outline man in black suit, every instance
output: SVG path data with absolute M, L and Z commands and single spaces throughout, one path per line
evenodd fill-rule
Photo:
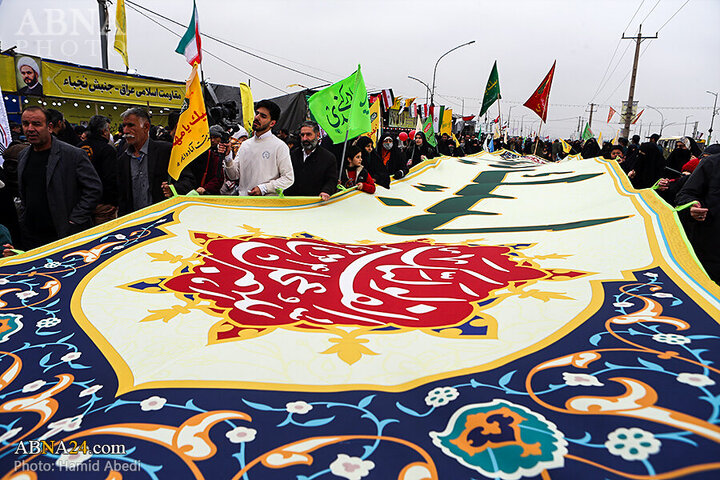
M 168 167 L 172 146 L 170 142 L 150 140 L 149 133 L 151 125 L 149 114 L 145 109 L 138 107 L 133 107 L 124 112 L 121 116 L 123 137 L 125 141 L 123 150 L 118 152 L 120 194 L 119 199 L 119 215 L 124 215 L 146 207 L 168 198 L 163 188 L 170 180 L 174 185 L 178 194 L 186 194 L 193 188 L 195 181 L 190 169 L 186 167 L 181 174 L 177 182 L 171 180 L 168 173 Z
M 322 201 L 328 200 L 330 196 L 337 191 L 338 177 L 338 163 L 333 153 L 319 145 L 319 125 L 313 121 L 306 121 L 301 125 L 300 132 L 301 147 L 291 150 L 291 158 L 295 180 L 292 186 L 284 192 L 284 196 L 320 196 Z

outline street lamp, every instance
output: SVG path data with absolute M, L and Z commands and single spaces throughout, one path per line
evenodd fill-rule
M 520 134 L 522 136 L 523 136 L 524 128 L 524 117 L 527 115 L 522 115 L 521 117 Z
M 518 105 L 514 105 L 509 107 L 507 122 L 508 126 L 508 131 L 510 128 L 510 124 L 511 114 L 512 108 L 514 108 Z
M 715 97 L 711 119 L 711 124 L 708 133 L 707 141 L 706 145 L 710 145 L 711 138 L 713 129 L 714 116 L 716 115 L 717 111 L 716 106 L 717 108 L 717 104 L 718 94 L 719 93 L 708 91 L 705 92 L 714 95 Z
M 647 107 L 652 109 L 656 111 L 660 114 L 661 118 L 660 133 L 659 133 L 662 138 L 662 136 L 664 125 L 664 116 L 661 111 L 656 108 L 649 105 L 646 105 Z
M 426 95 L 426 104 L 428 100 L 428 95 L 430 91 L 430 87 L 424 82 L 421 80 L 417 78 L 412 76 L 408 76 L 408 78 L 417 81 L 426 87 L 427 90 Z
M 475 43 L 475 40 L 456 46 L 439 57 L 434 67 L 433 75 L 432 88 L 430 92 L 430 105 L 433 106 L 434 104 L 434 95 L 436 75 L 437 67 L 441 59 L 450 53 L 462 47 Z
M 684 128 L 683 132 L 683 136 L 686 136 L 686 134 L 687 120 L 693 116 L 694 115 L 689 115 L 685 117 Z

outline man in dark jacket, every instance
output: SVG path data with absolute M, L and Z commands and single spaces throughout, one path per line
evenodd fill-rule
M 150 140 L 149 133 L 151 125 L 149 115 L 145 109 L 138 107 L 133 107 L 124 112 L 121 116 L 123 123 L 123 136 L 126 141 L 124 149 L 118 153 L 119 175 L 119 215 L 127 214 L 161 201 L 168 197 L 167 188 L 169 179 L 168 168 L 172 144 L 168 142 Z M 195 180 L 188 166 L 182 172 L 177 182 L 173 182 L 178 194 L 186 194 L 194 188 Z
M 71 125 L 65 120 L 64 116 L 60 111 L 53 109 L 47 109 L 49 116 L 49 122 L 53 125 L 52 130 L 53 135 L 60 140 L 73 146 L 78 146 L 81 141 L 79 137 L 75 132 Z
M 29 107 L 24 110 L 21 118 L 24 131 L 30 146 L 21 153 L 18 159 L 18 182 L 21 205 L 20 223 L 23 235 L 25 249 L 32 249 L 75 233 L 92 226 L 92 214 L 102 194 L 102 183 L 84 151 L 63 142 L 52 136 L 51 131 L 53 124 L 48 121 L 49 116 L 46 110 L 40 107 Z
M 114 148 L 109 144 L 110 132 L 110 121 L 106 116 L 96 115 L 90 118 L 88 125 L 88 138 L 79 145 L 88 155 L 103 184 L 103 194 L 94 213 L 94 220 L 95 226 L 104 223 L 117 217 L 119 199 L 118 176 L 117 154 Z
M 676 204 L 683 205 L 694 202 L 690 210 L 691 221 L 689 227 L 688 236 L 700 261 L 711 279 L 716 283 L 720 284 L 720 152 L 703 158 L 685 183 L 676 198 Z M 714 145 L 707 148 L 707 150 L 717 147 Z
M 287 196 L 320 196 L 322 201 L 328 200 L 330 196 L 337 191 L 338 177 L 337 160 L 332 153 L 319 145 L 319 127 L 317 123 L 312 121 L 306 121 L 300 127 L 300 139 L 301 147 L 291 151 L 291 158 L 295 179 L 293 185 L 283 193 Z

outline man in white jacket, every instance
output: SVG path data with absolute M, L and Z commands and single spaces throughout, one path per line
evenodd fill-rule
M 242 143 L 234 159 L 226 157 L 224 161 L 224 169 L 226 177 L 230 180 L 239 180 L 238 195 L 243 196 L 277 195 L 279 191 L 289 188 L 294 182 L 294 174 L 288 146 L 273 134 L 271 130 L 278 120 L 280 113 L 280 107 L 273 102 L 268 100 L 261 100 L 255 104 L 255 115 L 253 123 L 253 137 Z

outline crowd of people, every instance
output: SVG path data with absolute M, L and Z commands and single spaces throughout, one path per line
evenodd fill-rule
M 371 138 L 363 135 L 344 144 L 333 144 L 314 121 L 304 121 L 295 132 L 275 129 L 281 110 L 272 100 L 256 102 L 251 134 L 238 125 L 228 130 L 219 125 L 210 126 L 211 148 L 192 161 L 175 180 L 168 176 L 168 166 L 179 114 L 170 114 L 167 127 L 153 125 L 146 109 L 133 106 L 121 115 L 122 124 L 113 136 L 109 119 L 96 114 L 85 125 L 71 126 L 59 111 L 35 106 L 24 108 L 20 125 L 11 125 L 13 141 L 4 153 L 0 176 L 0 240 L 3 256 L 38 247 L 156 203 L 176 194 L 260 196 L 264 195 L 309 196 L 325 201 L 340 190 L 354 189 L 373 194 L 377 187 L 390 188 L 391 180 L 403 178 L 413 166 L 438 156 L 463 156 L 483 151 L 486 138 L 473 135 L 438 135 L 430 143 L 423 132 L 380 135 L 376 146 Z M 504 149 L 522 154 L 532 154 L 550 161 L 559 161 L 568 155 L 581 154 L 583 158 L 605 157 L 618 163 L 636 189 L 654 188 L 671 206 L 693 204 L 682 220 L 697 254 L 713 281 L 720 282 L 720 181 L 720 145 L 711 145 L 702 151 L 691 137 L 681 139 L 666 160 L 654 134 L 644 144 L 636 134 L 630 141 L 621 137 L 616 145 L 605 141 L 601 147 L 594 138 L 584 142 L 513 137 L 492 138 L 493 150 Z

